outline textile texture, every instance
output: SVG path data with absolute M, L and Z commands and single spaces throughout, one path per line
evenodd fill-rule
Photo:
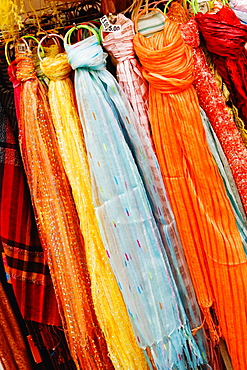
M 23 338 L 16 319 L 5 292 L 3 288 L 2 283 L 0 283 L 0 354 L 1 362 L 5 370 L 31 370 L 32 368 L 27 352 L 26 345 Z
M 81 231 L 84 238 L 86 258 L 91 279 L 91 290 L 96 314 L 106 339 L 110 357 L 116 369 L 131 369 L 146 368 L 146 362 L 143 354 L 136 341 L 122 296 L 121 292 L 113 273 L 104 248 L 93 205 L 89 168 L 80 119 L 77 112 L 74 89 L 69 76 L 71 70 L 66 54 L 58 54 L 55 58 L 47 57 L 41 63 L 42 70 L 50 80 L 49 91 L 49 99 L 53 121 L 57 136 L 59 149 L 63 163 L 72 191 L 80 222 Z
M 140 34 L 136 35 L 134 39 L 135 50 L 141 62 L 144 75 L 150 84 L 150 91 L 149 98 L 152 130 L 157 154 L 167 191 L 169 196 L 188 263 L 199 303 L 211 332 L 211 340 L 217 342 L 221 334 L 225 338 L 236 369 L 246 368 L 246 341 L 244 327 L 247 322 L 246 307 L 246 286 L 247 260 L 231 206 L 225 190 L 223 182 L 216 165 L 207 145 L 205 132 L 201 120 L 199 106 L 195 90 L 192 86 L 194 67 L 191 48 L 184 43 L 181 33 L 177 24 L 167 18 L 163 31 L 147 38 Z M 216 314 L 217 321 L 213 320 Z
M 45 255 L 42 249 L 39 238 L 35 220 L 32 208 L 30 195 L 18 146 L 8 119 L 7 119 L 0 105 L 0 217 L 0 232 L 1 242 L 5 255 L 4 261 L 6 266 L 6 270 L 10 280 L 22 315 L 25 320 L 32 320 L 40 323 L 52 325 L 61 325 L 61 320 L 59 314 L 54 291 Z
M 103 368 L 112 370 L 112 365 L 107 353 L 105 341 L 95 315 L 91 294 L 91 284 L 86 262 L 83 238 L 80 231 L 79 222 L 68 181 L 64 171 L 58 147 L 47 98 L 42 84 L 35 75 L 34 64 L 31 55 L 28 53 L 18 56 L 16 77 L 21 82 L 20 101 L 20 114 L 19 127 L 21 152 L 33 203 L 42 244 L 46 253 L 66 336 L 71 353 L 78 369 L 83 368 L 98 369 Z
M 173 274 L 181 296 L 192 327 L 196 327 L 200 325 L 201 321 L 200 314 L 187 264 L 177 230 L 176 223 L 164 185 L 154 148 L 149 119 L 148 102 L 148 85 L 142 74 L 141 66 L 136 57 L 133 44 L 133 39 L 135 34 L 133 22 L 121 14 L 118 14 L 115 24 L 121 25 L 121 31 L 109 33 L 103 32 L 104 39 L 103 44 L 104 48 L 117 59 L 117 78 L 120 86 L 128 99 L 131 106 L 137 117 L 130 120 L 134 128 L 132 131 L 136 131 L 144 147 L 146 160 L 148 163 L 144 169 L 141 165 L 143 157 L 136 160 L 138 166 L 147 192 L 149 196 L 152 209 L 164 243 L 165 251 L 169 259 Z M 131 151 L 138 157 L 138 140 L 133 134 L 129 134 L 129 140 L 136 149 Z M 126 131 L 130 128 L 129 124 L 126 128 Z
M 147 167 L 144 148 L 132 124 L 133 112 L 127 103 L 127 99 L 123 100 L 119 87 L 115 79 L 105 68 L 106 55 L 98 43 L 95 35 L 73 45 L 65 44 L 65 49 L 68 55 L 68 59 L 75 72 L 75 83 L 77 102 L 82 123 L 91 174 L 94 205 L 106 251 L 123 295 L 139 345 L 142 349 L 150 348 L 156 367 L 162 369 L 176 367 L 181 370 L 188 363 L 191 368 L 195 369 L 205 362 L 192 335 L 174 280 L 167 257 L 163 252 L 162 240 L 153 216 L 152 211 L 144 185 L 134 158 L 132 154 L 129 136 L 133 134 L 133 140 L 137 142 L 139 156 L 138 161 Z
M 231 94 L 231 98 L 234 104 L 238 108 L 240 119 L 241 117 L 247 127 L 247 90 L 245 82 L 247 77 L 247 52 L 245 48 L 245 44 L 247 40 L 247 26 L 241 23 L 235 14 L 233 10 L 226 6 L 222 7 L 216 14 L 205 13 L 207 14 L 198 13 L 196 16 L 196 20 L 201 31 L 205 39 L 207 48 L 214 56 L 214 62 L 218 71 L 222 77 L 227 87 Z

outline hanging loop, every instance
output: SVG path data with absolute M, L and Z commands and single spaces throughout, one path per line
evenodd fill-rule
M 58 37 L 62 40 L 64 41 L 63 37 L 61 35 L 57 34 L 53 34 L 55 33 L 51 34 L 48 34 L 46 35 L 39 41 L 37 51 L 38 56 L 41 62 L 42 60 L 40 53 L 40 50 L 42 46 L 43 41 L 47 38 L 51 37 L 55 42 L 56 43 L 58 43 L 56 39 Z

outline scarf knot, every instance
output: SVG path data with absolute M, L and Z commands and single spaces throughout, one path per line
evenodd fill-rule
M 65 49 L 68 56 L 68 61 L 73 69 L 81 68 L 95 70 L 101 70 L 105 68 L 106 64 L 106 60 L 107 54 L 103 52 L 102 46 L 98 44 L 98 40 L 94 34 L 86 39 L 72 45 L 66 44 Z
M 68 62 L 67 55 L 64 53 L 60 53 L 62 54 L 58 54 L 54 57 L 48 57 L 44 58 L 40 64 L 40 67 L 44 74 L 51 80 L 61 80 L 65 79 L 69 77 L 71 71 L 71 67 L 69 63 Z
M 164 30 L 156 33 L 150 37 L 147 38 L 140 34 L 137 34 L 134 39 L 134 45 L 136 53 L 143 67 L 143 75 L 154 89 L 162 93 L 171 94 L 176 94 L 190 87 L 194 80 L 193 71 L 194 67 L 191 48 L 185 44 L 181 36 L 179 26 L 174 22 L 166 18 Z

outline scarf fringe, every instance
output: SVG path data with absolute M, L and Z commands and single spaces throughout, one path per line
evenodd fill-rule
M 164 338 L 160 341 L 155 343 L 149 347 L 149 351 L 150 351 L 154 360 L 157 370 L 198 370 L 199 367 L 208 365 L 207 356 L 205 352 L 200 352 L 194 338 L 187 323 L 185 326 L 175 331 L 169 336 Z

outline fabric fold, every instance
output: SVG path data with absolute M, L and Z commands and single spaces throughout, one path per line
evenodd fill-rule
M 144 355 L 137 344 L 124 302 L 118 285 L 113 273 L 104 248 L 93 205 L 89 167 L 80 120 L 77 111 L 73 85 L 69 77 L 71 70 L 66 54 L 58 54 L 55 58 L 47 57 L 42 60 L 41 68 L 50 81 L 48 94 L 53 121 L 63 165 L 70 183 L 80 222 L 80 227 L 84 240 L 86 257 L 90 275 L 92 296 L 97 317 L 106 339 L 110 357 L 116 369 L 129 369 L 148 368 Z
M 177 223 L 178 229 L 190 270 L 198 301 L 211 332 L 211 340 L 217 342 L 222 334 L 227 343 L 235 368 L 242 369 L 246 367 L 246 335 L 243 329 L 247 322 L 246 302 L 247 296 L 246 278 L 247 270 L 247 260 L 231 206 L 225 190 L 223 182 L 211 153 L 207 145 L 205 132 L 202 124 L 197 97 L 193 85 L 176 94 L 172 93 L 170 87 L 163 93 L 156 89 L 157 83 L 150 81 L 149 102 L 152 131 L 157 155 L 168 194 Z M 167 18 L 165 22 L 164 30 L 148 38 L 138 33 L 133 40 L 136 52 L 143 67 L 144 74 L 148 75 L 156 68 L 158 73 L 162 75 L 167 69 L 173 70 L 179 59 L 183 61 L 182 65 L 189 71 L 181 71 L 180 76 L 187 76 L 187 85 L 193 73 L 193 62 L 188 60 L 188 55 L 192 59 L 192 49 L 184 43 L 178 25 Z M 177 74 L 176 68 L 174 74 L 175 78 Z M 170 49 L 169 55 L 165 52 Z
M 95 36 L 92 36 L 73 45 L 64 44 L 70 64 L 75 70 L 75 86 L 77 102 L 82 125 L 89 162 L 92 185 L 94 206 L 106 251 L 124 298 L 139 346 L 144 349 L 150 348 L 156 368 L 165 369 L 175 367 L 182 370 L 187 363 L 194 370 L 205 361 L 192 335 L 167 258 L 163 253 L 164 249 L 159 231 L 155 222 L 146 191 L 129 145 L 128 135 L 125 127 L 131 124 L 133 113 L 120 96 L 119 88 L 114 78 L 105 68 L 105 55 Z M 138 141 L 141 156 L 145 157 L 145 151 Z
M 233 11 L 233 10 L 226 6 L 223 6 L 216 14 L 206 13 L 207 14 L 198 13 L 195 18 L 198 24 L 200 30 L 206 42 L 206 47 L 213 55 L 213 60 L 219 73 L 222 77 L 231 95 L 231 98 L 234 104 L 238 109 L 240 118 L 244 121 L 245 129 L 247 126 L 247 90 L 245 82 L 247 75 L 247 52 L 245 48 L 245 45 L 247 41 L 247 26 L 241 23 Z
M 19 55 L 16 61 L 17 67 L 16 75 L 20 83 L 20 116 L 19 125 L 20 145 L 24 166 L 31 195 L 39 232 L 43 248 L 46 254 L 58 303 L 68 345 L 77 368 L 99 369 L 103 367 L 107 369 L 112 369 L 112 364 L 107 354 L 107 348 L 103 334 L 98 324 L 93 305 L 91 293 L 91 283 L 85 256 L 84 242 L 80 230 L 79 221 L 67 177 L 64 170 L 51 117 L 50 110 L 44 87 L 35 75 L 34 62 L 30 53 Z
M 164 253 L 167 254 L 174 278 L 176 283 L 192 328 L 200 326 L 201 322 L 200 313 L 187 264 L 177 230 L 176 223 L 164 185 L 154 148 L 150 127 L 148 105 L 148 85 L 141 72 L 141 66 L 137 59 L 134 51 L 133 40 L 135 34 L 133 22 L 122 14 L 118 14 L 115 24 L 121 25 L 121 31 L 108 33 L 103 31 L 103 46 L 117 61 L 116 71 L 119 84 L 125 94 L 115 85 L 114 89 L 119 89 L 119 94 L 127 107 L 126 96 L 135 114 L 132 114 L 130 124 L 124 126 L 124 110 L 122 113 L 122 122 L 128 136 L 129 144 L 141 175 L 146 189 L 157 225 L 161 234 L 165 249 Z M 111 93 L 111 89 L 108 89 L 111 98 L 119 108 L 122 104 L 115 100 L 115 95 Z M 146 155 L 139 155 L 142 151 Z
M 17 321 L 1 282 L 0 283 L 0 353 L 1 363 L 5 370 L 32 370 L 32 366 L 28 354 L 26 344 L 24 340 Z

